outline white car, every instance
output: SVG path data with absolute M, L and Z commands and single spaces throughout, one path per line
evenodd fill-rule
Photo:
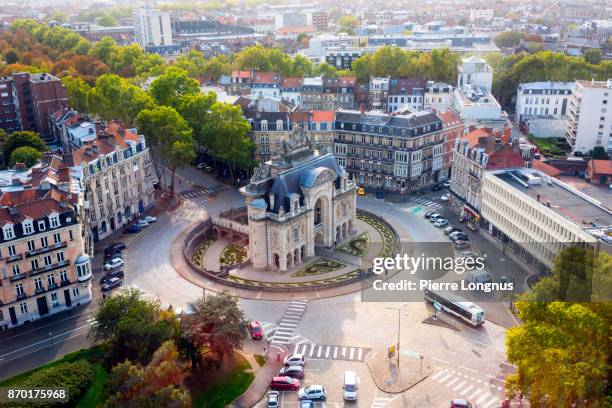
M 122 259 L 118 258 L 114 258 L 105 263 L 104 266 L 104 270 L 110 270 L 118 268 L 123 266 L 124 265 L 124 261 Z
M 433 223 L 438 219 L 442 217 L 442 215 L 438 213 L 435 213 L 430 215 L 429 220 L 432 224 Z
M 151 216 L 145 216 L 142 220 L 146 221 L 148 224 L 155 223 L 157 221 L 157 217 Z
M 305 359 L 303 354 L 291 354 L 293 355 L 289 355 L 284 358 L 284 365 L 287 366 L 294 365 L 298 365 L 303 366 L 305 362 Z
M 146 220 L 142 219 L 140 220 L 139 220 L 133 225 L 135 225 L 141 228 L 145 228 L 149 226 L 149 224 Z
M 450 193 L 449 195 L 448 193 L 443 195 L 440 198 L 440 199 L 442 202 L 446 202 L 449 201 L 450 197 Z
M 267 395 L 267 408 L 278 408 L 279 406 L 279 397 L 280 393 L 277 391 L 269 391 Z
M 301 401 L 303 399 L 316 400 L 325 400 L 326 396 L 326 391 L 324 386 L 320 385 L 311 385 L 305 388 L 301 388 L 298 392 L 298 397 Z
M 432 224 L 436 227 L 440 228 L 444 227 L 448 225 L 448 221 L 445 219 L 439 218 L 441 219 L 438 219 Z

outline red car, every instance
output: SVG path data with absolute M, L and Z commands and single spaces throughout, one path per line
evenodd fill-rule
M 259 322 L 258 321 L 254 321 L 249 324 L 249 331 L 252 338 L 256 340 L 259 340 L 263 338 L 263 330 Z
M 279 376 L 273 378 L 269 387 L 273 390 L 298 390 L 300 387 L 300 380 L 296 379 L 286 376 Z
M 464 399 L 452 399 L 450 403 L 450 408 L 476 408 L 475 406 L 468 401 Z

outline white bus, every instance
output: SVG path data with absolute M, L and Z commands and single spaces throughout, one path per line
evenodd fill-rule
M 441 305 L 442 309 L 447 312 L 453 314 L 469 323 L 475 327 L 483 324 L 485 320 L 485 312 L 479 307 L 473 303 L 462 299 L 456 295 L 441 291 L 434 292 L 426 289 L 424 293 L 425 300 L 431 302 L 431 303 L 436 302 Z

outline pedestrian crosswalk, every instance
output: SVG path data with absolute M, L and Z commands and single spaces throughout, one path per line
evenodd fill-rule
M 288 344 L 292 338 L 294 332 L 306 310 L 308 299 L 298 299 L 290 302 L 273 335 L 270 339 L 272 343 L 284 344 Z
M 425 207 L 429 207 L 431 209 L 435 209 L 440 208 L 443 206 L 441 204 L 436 202 L 429 198 L 422 197 L 420 198 L 415 198 L 410 200 L 411 202 L 416 203 Z
M 498 407 L 501 401 L 495 394 L 502 395 L 504 382 L 500 380 L 484 380 L 472 374 L 468 374 L 451 368 L 445 367 L 434 366 L 434 373 L 428 378 L 450 389 L 458 396 L 464 398 L 480 407 L 487 408 Z
M 207 193 L 213 193 L 225 190 L 228 188 L 223 185 L 215 185 L 217 186 L 212 186 L 199 188 L 195 189 L 185 190 L 180 193 L 182 197 L 189 198 L 195 198 L 203 195 Z
M 341 360 L 363 362 L 367 353 L 371 349 L 367 348 L 332 345 L 318 345 L 307 342 L 296 344 L 293 350 L 294 353 L 303 354 L 308 358 L 313 359 L 324 359 Z
M 270 338 L 273 334 L 275 330 L 276 326 L 274 323 L 266 322 L 261 322 L 260 320 L 260 324 L 265 335 L 265 338 Z

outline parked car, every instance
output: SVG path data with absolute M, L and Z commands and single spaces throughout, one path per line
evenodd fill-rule
M 326 396 L 326 392 L 325 387 L 321 385 L 317 384 L 302 388 L 298 391 L 298 399 L 321 400 L 325 400 Z
M 446 193 L 448 194 L 442 194 L 444 195 L 440 196 L 440 200 L 443 202 L 445 202 L 449 201 L 450 197 L 450 194 Z
M 432 223 L 434 223 L 437 219 L 442 217 L 442 215 L 436 212 L 432 214 L 431 214 L 429 218 L 429 221 Z
M 444 188 L 442 184 L 437 184 L 432 187 L 431 191 L 439 191 L 443 189 Z
M 123 253 L 120 251 L 113 251 L 115 252 L 110 252 L 105 254 L 104 257 L 104 261 L 106 262 L 112 259 L 116 258 L 123 259 Z
M 357 195 L 364 196 L 366 195 L 365 189 L 363 187 L 359 187 L 357 190 Z
M 267 395 L 267 408 L 278 408 L 279 406 L 279 395 L 280 395 L 278 391 L 269 391 Z
M 107 283 L 110 279 L 114 278 L 118 278 L 123 279 L 124 277 L 124 271 L 122 270 L 117 270 L 109 272 L 107 274 L 100 279 L 100 284 L 102 284 Z
M 305 400 L 301 400 L 300 403 L 300 408 L 315 408 L 315 405 L 313 401 L 307 399 Z
M 119 287 L 122 283 L 122 279 L 116 277 L 110 279 L 104 284 L 103 284 L 101 288 L 102 292 L 106 292 L 110 291 L 115 288 Z
M 469 241 L 465 240 L 457 240 L 452 242 L 455 249 L 459 250 L 463 249 L 467 249 L 471 247 L 471 243 Z
M 443 182 L 442 184 L 444 188 L 449 188 L 450 186 L 450 182 L 448 181 Z
M 303 366 L 305 362 L 305 359 L 303 354 L 291 354 L 293 355 L 289 355 L 284 358 L 284 364 L 285 366 L 294 365 L 298 365 Z
M 199 167 L 203 172 L 208 173 L 212 172 L 214 169 L 212 167 L 205 164 L 203 164 L 202 167 Z
M 460 230 L 458 231 L 456 231 L 449 234 L 449 239 L 453 240 L 457 237 L 467 237 L 467 234 L 466 234 Z
M 471 259 L 475 260 L 475 259 L 480 257 L 480 258 L 480 260 L 482 263 L 486 263 L 486 256 L 481 257 L 480 256 L 479 254 L 471 250 L 465 250 L 460 253 L 460 256 L 463 258 Z
M 446 235 L 448 235 L 454 232 L 462 232 L 461 229 L 455 227 L 449 226 L 443 230 Z
M 434 211 L 427 211 L 424 215 L 425 218 L 428 219 L 432 216 L 430 215 L 436 214 L 436 212 Z
M 254 321 L 249 324 L 249 332 L 252 339 L 259 340 L 263 338 L 263 330 L 261 325 L 258 321 Z
M 444 227 L 448 225 L 448 221 L 445 219 L 437 219 L 434 223 L 433 225 L 436 227 L 440 228 Z
M 122 259 L 118 258 L 114 258 L 105 263 L 104 266 L 104 270 L 109 270 L 116 269 L 123 266 L 124 265 L 124 261 Z
M 145 221 L 149 224 L 155 223 L 157 221 L 157 217 L 151 216 L 146 216 L 141 219 Z
M 468 273 L 466 277 L 466 281 L 469 283 L 491 283 L 493 280 L 491 275 L 485 270 L 473 270 Z
M 141 228 L 145 228 L 149 226 L 149 223 L 143 219 L 141 219 L 137 221 L 133 224 Z
M 452 399 L 450 403 L 450 408 L 477 408 L 473 405 L 468 401 L 464 399 Z
M 125 243 L 121 242 L 115 242 L 105 248 L 104 251 L 105 253 L 112 252 L 123 251 L 127 248 L 126 247 Z
M 384 192 L 380 191 L 377 191 L 375 194 L 376 198 L 379 199 L 384 199 Z
M 132 225 L 127 227 L 123 229 L 124 234 L 128 234 L 137 233 L 141 232 L 142 228 L 135 224 Z
M 288 376 L 294 378 L 303 379 L 304 377 L 304 370 L 302 366 L 300 365 L 290 365 L 280 369 L 278 376 Z
M 286 376 L 279 376 L 273 378 L 269 387 L 273 390 L 298 390 L 300 387 L 300 380 Z

